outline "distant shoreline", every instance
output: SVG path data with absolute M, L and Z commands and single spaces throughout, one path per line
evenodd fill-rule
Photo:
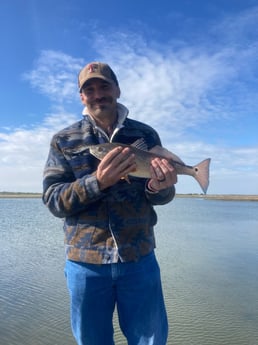
M 42 194 L 40 193 L 34 193 L 18 192 L 0 192 L 0 198 L 41 198 L 42 196 Z
M 258 201 L 258 195 L 249 195 L 227 194 L 206 194 L 208 195 L 200 194 L 176 194 L 177 199 L 178 198 L 196 198 L 208 200 L 214 200 L 235 201 Z M 41 198 L 43 194 L 39 193 L 33 193 L 13 192 L 0 192 L 0 198 Z
M 228 194 L 205 194 L 207 195 L 201 194 L 176 194 L 176 197 L 181 198 L 196 198 L 208 200 L 215 200 L 234 201 L 258 201 L 258 195 L 248 195 Z

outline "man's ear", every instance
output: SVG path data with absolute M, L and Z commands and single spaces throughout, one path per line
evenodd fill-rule
M 84 104 L 85 100 L 84 102 L 84 95 L 81 91 L 80 93 L 80 98 L 82 103 Z

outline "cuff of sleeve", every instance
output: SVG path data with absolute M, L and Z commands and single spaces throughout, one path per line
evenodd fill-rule
M 149 179 L 146 183 L 146 185 L 145 189 L 148 193 L 153 194 L 157 194 L 159 191 L 153 189 L 150 184 L 150 180 Z
M 86 188 L 89 198 L 91 198 L 93 199 L 99 196 L 101 193 L 96 177 L 97 176 L 90 176 L 85 179 L 85 184 Z

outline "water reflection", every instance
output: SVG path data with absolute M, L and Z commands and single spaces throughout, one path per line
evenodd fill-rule
M 157 208 L 160 221 L 156 230 L 157 244 L 157 252 L 162 272 L 163 285 L 170 325 L 170 333 L 168 345 L 244 345 L 258 345 L 258 250 L 258 203 L 238 202 L 206 201 L 190 199 L 177 199 L 173 204 Z M 0 199 L 1 268 L 0 295 L 0 343 L 10 345 L 67 345 L 75 344 L 70 331 L 69 318 L 69 304 L 63 271 L 64 258 L 63 245 L 62 221 L 51 216 L 39 199 Z M 116 345 L 122 345 L 126 343 L 119 329 L 115 315 Z

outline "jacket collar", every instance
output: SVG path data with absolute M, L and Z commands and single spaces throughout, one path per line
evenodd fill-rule
M 113 132 L 110 139 L 108 140 L 112 141 L 112 139 L 114 136 L 119 130 L 121 128 L 124 126 L 123 124 L 126 119 L 128 115 L 129 111 L 123 104 L 119 103 L 117 103 L 117 107 L 118 119 Z M 95 121 L 92 116 L 88 113 L 87 108 L 88 107 L 84 107 L 82 114 L 86 119 L 86 116 L 95 129 L 99 131 L 103 134 L 108 138 L 106 134 L 102 129 L 98 127 Z

